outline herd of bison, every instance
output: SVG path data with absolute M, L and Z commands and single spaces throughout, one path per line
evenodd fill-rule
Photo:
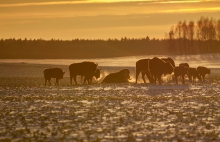
M 202 66 L 195 68 L 190 67 L 188 63 L 180 63 L 179 66 L 176 66 L 174 61 L 171 57 L 165 58 L 161 58 L 155 57 L 151 59 L 141 59 L 136 62 L 136 84 L 139 75 L 141 72 L 144 83 L 146 83 L 145 76 L 146 75 L 152 85 L 157 83 L 162 84 L 161 79 L 162 75 L 166 75 L 174 73 L 173 79 L 175 79 L 177 85 L 178 83 L 178 77 L 182 77 L 182 84 L 185 84 L 185 75 L 187 75 L 189 79 L 190 82 L 194 82 L 197 77 L 200 80 L 204 80 L 206 74 L 210 74 L 210 69 L 207 68 Z M 82 62 L 80 63 L 74 63 L 69 66 L 70 80 L 70 84 L 72 84 L 72 78 L 74 81 L 76 85 L 77 83 L 76 78 L 77 76 L 81 76 L 81 82 L 82 82 L 84 78 L 84 83 L 92 84 L 92 78 L 95 77 L 96 79 L 100 78 L 100 72 L 102 70 L 98 68 L 98 64 L 96 64 L 93 62 Z M 102 83 L 118 83 L 129 82 L 130 78 L 130 71 L 127 69 L 123 69 L 117 72 L 108 74 L 103 80 Z M 59 84 L 59 79 L 63 79 L 63 76 L 65 72 L 60 68 L 48 68 L 44 70 L 45 86 L 47 82 L 47 80 L 51 86 L 51 81 L 50 83 L 51 78 L 56 78 L 56 84 Z

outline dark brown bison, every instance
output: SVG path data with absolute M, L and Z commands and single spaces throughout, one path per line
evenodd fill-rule
M 98 64 L 96 64 L 93 62 L 82 62 L 80 63 L 74 63 L 69 66 L 70 76 L 70 84 L 72 84 L 72 79 L 74 79 L 75 83 L 76 84 L 77 84 L 76 77 L 78 75 L 82 77 L 84 77 L 84 84 L 87 81 L 89 84 L 93 82 L 92 81 L 93 76 L 95 76 L 97 80 L 100 76 L 100 69 L 97 68 Z
M 65 72 L 63 72 L 63 70 L 59 68 L 46 68 L 48 69 L 44 69 L 44 73 L 45 83 L 45 87 L 46 85 L 47 80 L 51 86 L 51 81 L 50 83 L 51 78 L 56 78 L 56 81 L 55 86 L 57 84 L 58 86 L 59 82 L 59 79 L 63 79 L 63 76 Z
M 188 68 L 189 68 L 189 64 L 187 63 L 180 63 L 179 66 L 184 66 Z
M 200 81 L 201 79 L 201 77 L 200 77 L 198 72 L 196 68 L 193 68 L 189 67 L 188 70 L 188 74 L 189 80 L 190 82 L 194 82 L 197 77 Z
M 173 59 L 169 57 L 167 58 L 160 58 L 166 62 L 170 62 L 173 67 L 175 67 L 175 63 Z
M 152 82 L 155 83 L 156 83 L 157 79 L 160 85 L 161 83 L 161 77 L 164 73 L 164 75 L 169 74 L 171 74 L 172 73 L 174 68 L 170 62 L 166 62 L 163 60 L 156 57 L 153 57 L 155 58 L 149 60 L 149 68 L 152 79 Z
M 184 66 L 176 66 L 174 69 L 174 74 L 176 82 L 177 85 L 178 83 L 178 77 L 181 76 L 182 78 L 182 84 L 185 84 L 185 82 L 184 78 L 185 74 L 188 74 L 188 68 Z
M 119 71 L 120 72 L 111 73 L 105 77 L 103 81 L 101 82 L 104 83 L 120 83 L 129 82 L 130 76 L 130 71 L 127 69 L 123 69 Z
M 210 69 L 207 68 L 202 66 L 197 67 L 197 70 L 199 75 L 204 82 L 204 80 L 206 74 L 210 74 Z
M 151 84 L 152 82 L 152 81 L 149 68 L 149 59 L 141 59 L 137 61 L 136 64 L 136 82 L 137 84 L 137 80 L 140 73 L 141 71 L 143 81 L 145 82 L 143 83 L 146 83 L 145 76 L 145 74 L 148 78 Z

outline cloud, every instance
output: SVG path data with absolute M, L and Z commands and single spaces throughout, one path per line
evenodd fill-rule
M 14 19 L 23 18 L 62 18 L 75 17 L 90 16 L 107 15 L 105 16 L 114 15 L 133 15 L 142 14 L 147 15 L 152 14 L 175 13 L 190 13 L 213 12 L 220 11 L 220 7 L 216 6 L 220 4 L 220 2 L 211 2 L 189 3 L 183 3 L 179 4 L 179 3 L 175 1 L 169 2 L 171 1 L 164 1 L 160 0 L 156 1 L 150 0 L 152 1 L 144 1 L 140 2 L 134 1 L 127 2 L 105 3 L 109 1 L 102 2 L 102 1 L 98 3 L 98 0 L 93 0 L 89 1 L 83 0 L 79 1 L 55 1 L 30 3 L 6 4 L 0 4 L 0 19 L 5 19 L 16 18 Z M 15 8 L 10 6 L 18 6 Z M 8 5 L 10 7 L 4 7 Z
M 81 4 L 90 3 L 92 2 L 81 0 L 83 1 L 78 0 L 80 1 L 57 1 L 41 2 L 35 2 L 19 3 L 10 3 L 0 4 L 0 7 L 20 7 L 33 6 L 37 6 L 52 5 L 61 5 L 76 4 Z
M 18 7 L 35 6 L 53 5 L 64 5 L 77 4 L 81 4 L 98 3 L 133 3 L 133 2 L 141 4 L 150 4 L 148 3 L 157 4 L 173 4 L 190 3 L 202 3 L 205 1 L 199 0 L 185 0 L 181 1 L 165 0 L 72 0 L 68 1 L 50 0 L 40 0 L 36 1 L 32 0 L 32 2 L 31 2 L 27 0 L 19 0 L 13 1 L 14 0 L 10 1 L 0 2 L 0 7 Z M 218 2 L 213 0 L 211 1 L 207 0 L 207 1 L 204 2 Z

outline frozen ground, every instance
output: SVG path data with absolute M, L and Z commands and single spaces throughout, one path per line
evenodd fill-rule
M 186 85 L 177 85 L 173 82 L 163 78 L 164 82 L 162 86 L 158 85 L 143 84 L 139 76 L 139 84 L 132 83 L 116 84 L 100 84 L 100 82 L 107 73 L 122 69 L 118 66 L 102 66 L 102 78 L 96 81 L 91 85 L 69 85 L 68 70 L 68 65 L 50 65 L 26 63 L 17 63 L 13 62 L 0 64 L 0 140 L 1 141 L 77 141 L 160 141 L 220 141 L 220 70 L 218 67 L 218 62 L 210 61 L 214 65 L 211 69 L 211 75 L 203 82 L 190 83 L 186 79 Z M 60 81 L 60 86 L 44 86 L 43 71 L 44 67 L 54 67 L 56 66 L 63 68 L 66 72 L 65 78 Z M 135 66 L 126 66 L 132 71 L 132 78 L 134 78 Z

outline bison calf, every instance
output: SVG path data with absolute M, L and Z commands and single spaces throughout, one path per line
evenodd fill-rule
M 200 81 L 201 79 L 201 77 L 200 77 L 198 72 L 196 68 L 190 68 L 192 67 L 188 68 L 188 74 L 189 80 L 190 82 L 194 82 L 194 81 L 197 77 Z M 192 80 L 192 78 L 193 78 L 193 79 Z
M 174 68 L 174 74 L 176 82 L 177 85 L 178 83 L 178 77 L 181 76 L 182 78 L 182 84 L 185 84 L 185 82 L 184 78 L 185 74 L 188 74 L 188 68 L 184 66 L 178 66 Z
M 206 74 L 210 74 L 210 69 L 207 68 L 202 66 L 198 66 L 200 67 L 197 67 L 197 70 L 200 77 L 202 77 L 203 82 Z
M 129 82 L 130 76 L 130 71 L 127 69 L 122 69 L 121 71 L 113 73 L 111 73 L 105 77 L 103 81 L 101 82 L 104 83 L 120 83 Z
M 45 87 L 46 85 L 47 80 L 51 86 L 51 81 L 50 83 L 51 78 L 56 78 L 56 81 L 55 86 L 57 84 L 58 86 L 59 82 L 59 79 L 63 79 L 63 76 L 65 72 L 63 72 L 63 70 L 59 68 L 46 68 L 48 69 L 44 69 L 44 73 L 45 83 Z

